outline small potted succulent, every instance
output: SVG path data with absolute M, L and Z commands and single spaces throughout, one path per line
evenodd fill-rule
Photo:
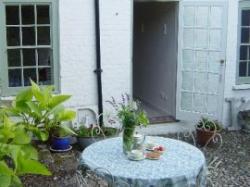
M 217 133 L 219 131 L 222 129 L 221 126 L 218 121 L 214 120 L 209 120 L 211 119 L 205 118 L 203 117 L 197 124 L 196 126 L 197 142 L 199 145 L 204 146 L 212 143 L 212 140 L 213 138 Z
M 77 133 L 77 141 L 79 145 L 82 150 L 84 149 L 91 144 L 104 139 L 104 138 L 108 138 L 117 136 L 119 133 L 119 129 L 111 127 L 108 127 L 96 125 L 90 125 L 90 127 L 87 127 L 83 125 L 81 125 L 81 127 L 76 131 Z

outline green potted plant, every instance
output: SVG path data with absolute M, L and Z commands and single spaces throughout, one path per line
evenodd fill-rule
M 127 94 L 123 95 L 122 96 L 122 102 L 118 104 L 112 96 L 112 100 L 108 101 L 107 102 L 111 104 L 115 110 L 116 114 L 122 125 L 123 131 L 123 150 L 124 154 L 128 155 L 131 150 L 134 143 L 134 136 L 136 127 L 141 125 L 146 126 L 149 122 L 148 118 L 146 114 L 142 109 L 139 104 L 140 103 L 135 101 Z
M 23 185 L 19 177 L 25 175 L 36 174 L 50 176 L 51 172 L 42 164 L 38 160 L 38 153 L 36 149 L 31 145 L 31 138 L 30 133 L 25 130 L 25 125 L 16 123 L 10 120 L 6 115 L 5 111 L 0 111 L 0 187 L 8 187 L 13 186 L 18 187 Z
M 196 127 L 197 143 L 202 146 L 204 146 L 212 143 L 212 140 L 216 133 L 222 129 L 221 126 L 217 120 L 211 120 L 207 118 L 202 117 L 200 121 L 197 123 Z
M 111 127 L 108 127 L 96 125 L 92 125 L 89 127 L 85 127 L 84 125 L 80 125 L 82 126 L 76 131 L 77 133 L 77 141 L 79 145 L 82 150 L 84 149 L 91 144 L 104 139 L 104 138 L 108 138 L 117 136 L 119 133 L 119 129 Z
M 52 86 L 39 87 L 35 82 L 31 81 L 31 87 L 25 90 L 20 92 L 16 97 L 12 104 L 12 106 L 8 111 L 13 115 L 19 117 L 19 123 L 24 124 L 27 131 L 32 131 L 35 136 L 41 141 L 53 140 L 53 134 L 57 131 L 62 131 L 62 129 L 69 134 L 75 134 L 65 123 L 73 120 L 76 116 L 76 112 L 72 110 L 66 109 L 63 104 L 67 100 L 72 96 L 66 95 L 54 95 Z

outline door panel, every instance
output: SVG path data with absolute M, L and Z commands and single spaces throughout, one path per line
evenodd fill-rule
M 179 43 L 178 51 L 179 55 L 178 60 L 178 71 L 177 94 L 177 119 L 191 121 L 196 121 L 202 116 L 206 116 L 214 119 L 221 120 L 222 114 L 224 78 L 224 63 L 220 62 L 225 60 L 226 32 L 226 19 L 227 15 L 226 8 L 227 2 L 180 2 Z

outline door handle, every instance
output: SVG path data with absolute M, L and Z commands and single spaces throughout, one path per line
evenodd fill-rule
M 223 59 L 221 59 L 220 62 L 221 65 L 225 64 L 225 60 Z

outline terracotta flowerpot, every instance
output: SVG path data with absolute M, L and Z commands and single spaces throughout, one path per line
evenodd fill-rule
M 212 138 L 214 135 L 215 131 L 211 131 L 202 129 L 196 129 L 197 137 L 197 143 L 201 146 L 205 146 L 206 144 L 208 145 L 212 145 L 213 143 Z

